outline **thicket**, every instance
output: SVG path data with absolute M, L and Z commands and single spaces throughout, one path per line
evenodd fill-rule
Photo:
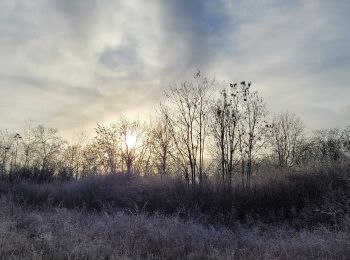
M 213 224 L 219 223 L 231 226 L 238 222 L 248 222 L 252 220 L 267 223 L 287 222 L 295 227 L 316 226 L 320 224 L 333 226 L 340 223 L 350 215 L 350 166 L 343 165 L 330 167 L 308 172 L 307 171 L 288 173 L 284 176 L 277 179 L 272 175 L 265 181 L 257 180 L 248 187 L 238 185 L 223 189 L 219 183 L 207 183 L 201 187 L 190 188 L 187 183 L 180 179 L 170 178 L 161 178 L 157 176 L 141 176 L 118 173 L 100 176 L 93 176 L 82 179 L 65 182 L 57 181 L 42 184 L 26 182 L 12 183 L 4 182 L 0 183 L 1 194 L 11 197 L 14 202 L 25 207 L 31 207 L 43 209 L 52 207 L 77 208 L 85 209 L 91 212 L 109 211 L 118 208 L 133 212 L 160 213 L 170 215 L 177 215 L 183 218 L 196 218 L 201 221 Z

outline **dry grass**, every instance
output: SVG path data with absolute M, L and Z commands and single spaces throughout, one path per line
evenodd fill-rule
M 19 208 L 4 196 L 0 202 L 0 259 L 7 259 L 153 259 L 349 259 L 350 253 L 350 220 L 345 221 L 338 229 L 318 228 L 310 230 L 303 229 L 297 230 L 285 225 L 273 226 L 255 222 L 250 224 L 238 225 L 232 230 L 222 227 L 206 226 L 189 221 L 184 221 L 175 216 L 166 217 L 161 215 L 131 214 L 116 210 L 113 212 L 89 213 L 83 210 L 56 208 L 41 210 Z
M 328 225 L 336 224 L 350 213 L 350 166 L 307 172 L 285 173 L 282 177 L 274 178 L 274 173 L 265 173 L 265 181 L 260 175 L 249 188 L 237 186 L 225 190 L 214 182 L 205 184 L 202 189 L 198 187 L 194 189 L 181 181 L 170 178 L 160 178 L 156 176 L 133 176 L 122 174 L 114 174 L 94 177 L 66 182 L 55 182 L 42 184 L 22 182 L 13 184 L 4 182 L 0 184 L 0 194 L 10 195 L 17 204 L 24 207 L 35 207 L 42 208 L 63 207 L 71 209 L 79 208 L 98 212 L 103 210 L 119 208 L 134 211 L 143 210 L 150 213 L 159 212 L 163 214 L 180 214 L 184 217 L 188 216 L 192 219 L 195 214 L 210 223 L 222 223 L 229 225 L 238 221 L 245 221 L 247 217 L 267 223 L 287 222 L 303 227 L 307 226 Z
M 67 182 L 37 183 L 20 182 L 14 183 L 0 182 L 0 259 L 208 259 L 350 259 L 350 166 L 327 168 L 311 172 L 303 171 L 285 175 L 276 179 L 273 173 L 256 182 L 248 189 L 237 186 L 230 190 L 224 190 L 219 186 L 210 183 L 201 190 L 190 188 L 185 183 L 170 178 L 144 177 L 130 176 L 121 174 L 101 176 Z

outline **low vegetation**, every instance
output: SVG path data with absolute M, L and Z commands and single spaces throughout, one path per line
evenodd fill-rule
M 197 215 L 213 223 L 218 222 L 229 225 L 237 220 L 244 221 L 252 218 L 267 223 L 288 221 L 294 224 L 306 225 L 327 224 L 335 224 L 342 220 L 345 215 L 349 213 L 350 203 L 350 166 L 335 166 L 316 171 L 287 173 L 278 179 L 273 175 L 267 180 L 256 180 L 248 187 L 237 185 L 226 189 L 214 182 L 207 182 L 206 185 L 191 187 L 180 179 L 168 178 L 161 178 L 157 176 L 142 176 L 119 173 L 99 176 L 92 176 L 80 180 L 64 181 L 56 181 L 42 184 L 33 182 L 22 182 L 11 183 L 5 181 L 1 182 L 1 193 L 11 197 L 15 203 L 22 206 L 39 208 L 62 207 L 71 209 L 78 208 L 99 212 L 115 208 L 127 209 L 133 211 L 156 212 L 164 214 Z M 267 173 L 264 178 L 269 178 Z
M 0 257 L 8 259 L 24 258 L 29 259 L 301 259 L 347 259 L 350 254 L 350 166 L 343 165 L 311 172 L 292 172 L 276 180 L 273 174 L 267 180 L 253 179 L 251 187 L 242 187 L 238 185 L 224 191 L 218 184 L 210 183 L 194 189 L 179 179 L 121 174 L 114 174 L 90 177 L 79 180 L 39 183 L 24 181 L 13 183 L 6 181 L 1 181 L 0 224 Z
M 248 225 L 238 225 L 233 229 L 228 229 L 224 227 L 214 227 L 183 220 L 176 216 L 148 215 L 143 213 L 131 214 L 120 211 L 93 213 L 87 214 L 85 210 L 56 208 L 41 210 L 20 208 L 2 197 L 0 204 L 0 259 L 7 259 L 172 259 L 299 259 L 303 258 L 312 259 L 346 259 L 350 253 L 349 220 L 340 229 L 318 228 L 297 230 L 285 225 L 267 225 L 255 222 L 254 226 Z

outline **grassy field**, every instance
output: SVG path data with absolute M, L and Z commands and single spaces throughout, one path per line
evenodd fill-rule
M 89 213 L 85 210 L 54 208 L 44 210 L 26 209 L 21 208 L 9 202 L 7 198 L 2 198 L 0 205 L 0 259 L 348 259 L 350 252 L 350 219 L 344 220 L 344 224 L 335 228 L 320 227 L 309 229 L 296 229 L 284 224 L 275 225 L 256 222 L 237 225 L 233 228 L 217 227 L 201 224 L 188 220 L 183 220 L 176 216 L 150 215 L 142 213 L 134 214 L 116 210 L 112 212 Z
M 3 181 L 0 186 L 0 259 L 7 259 L 350 259 L 350 219 L 349 215 L 350 195 L 349 167 L 334 167 L 311 172 L 296 172 L 278 179 L 256 182 L 249 188 L 236 187 L 224 191 L 214 184 L 209 184 L 201 189 L 194 189 L 177 180 L 152 177 L 139 177 L 120 174 L 94 177 L 82 180 L 41 184 L 26 182 L 10 183 Z

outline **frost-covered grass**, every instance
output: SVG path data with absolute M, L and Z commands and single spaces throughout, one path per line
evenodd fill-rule
M 342 166 L 274 175 L 270 173 L 257 177 L 249 188 L 243 188 L 238 185 L 226 190 L 214 182 L 208 183 L 199 188 L 190 186 L 183 182 L 172 178 L 159 178 L 155 176 L 133 176 L 122 174 L 98 176 L 65 182 L 38 183 L 27 181 L 10 182 L 3 180 L 0 184 L 0 259 L 209 259 L 350 259 L 350 166 Z
M 263 224 L 256 221 L 242 225 L 237 224 L 234 228 L 215 227 L 181 219 L 177 216 L 149 215 L 141 213 L 133 214 L 119 210 L 104 212 L 94 213 L 79 209 L 50 208 L 38 210 L 18 207 L 6 197 L 2 197 L 0 204 L 0 259 L 154 259 L 350 259 L 350 221 L 345 219 L 340 226 L 331 228 L 321 227 L 310 229 L 294 229 L 287 225 L 281 225 Z

